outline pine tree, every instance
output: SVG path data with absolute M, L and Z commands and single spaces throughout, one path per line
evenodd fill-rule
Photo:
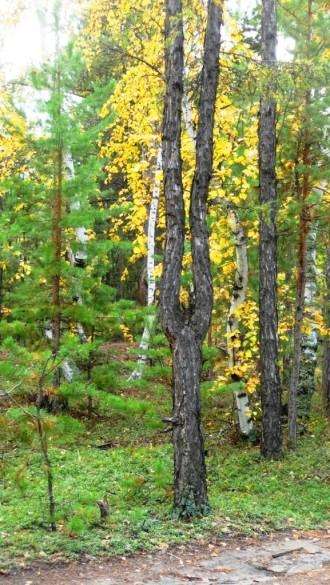
M 211 0 L 208 5 L 208 17 L 206 30 L 200 91 L 199 116 L 196 144 L 196 165 L 191 194 L 189 222 L 191 233 L 193 283 L 193 298 L 188 309 L 184 310 L 180 303 L 180 283 L 182 268 L 185 218 L 184 214 L 181 151 L 181 118 L 183 94 L 183 35 L 182 8 L 180 0 L 169 0 L 166 4 L 165 55 L 166 90 L 163 129 L 163 161 L 166 214 L 166 238 L 161 296 L 161 317 L 164 329 L 172 350 L 174 387 L 174 406 L 172 419 L 174 451 L 174 505 L 179 517 L 188 517 L 205 513 L 208 505 L 207 497 L 205 459 L 202 433 L 200 427 L 200 409 L 199 388 L 201 368 L 201 345 L 210 325 L 213 293 L 212 289 L 206 219 L 206 204 L 212 169 L 214 112 L 218 79 L 221 17 L 221 7 Z
M 276 189 L 276 104 L 274 94 L 274 83 L 270 80 L 261 99 L 260 106 L 259 141 L 260 202 L 261 208 L 260 227 L 259 268 L 260 287 L 259 296 L 260 342 L 261 394 L 262 414 L 262 433 L 261 452 L 264 457 L 271 458 L 281 457 L 282 445 L 281 420 L 281 401 L 278 363 L 277 312 L 277 250 L 276 217 L 277 194 Z M 274 75 L 276 60 L 276 2 L 272 0 L 263 0 L 262 23 L 262 55 L 263 63 L 268 71 L 268 76 Z

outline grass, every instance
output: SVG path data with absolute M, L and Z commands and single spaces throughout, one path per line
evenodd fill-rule
M 259 457 L 259 448 L 243 443 L 231 444 L 231 393 L 215 392 L 209 380 L 202 383 L 202 398 L 206 439 L 209 492 L 212 511 L 209 516 L 189 523 L 178 522 L 172 518 L 172 446 L 168 443 L 169 435 L 161 432 L 164 427 L 160 419 L 171 412 L 171 395 L 166 372 L 159 366 L 137 383 L 130 384 L 126 381 L 133 366 L 127 358 L 125 344 L 119 344 L 122 362 L 114 364 L 112 370 L 102 366 L 94 368 L 95 382 L 92 413 L 86 414 L 87 405 L 79 395 L 71 404 L 71 415 L 45 416 L 44 422 L 49 442 L 49 454 L 53 465 L 57 532 L 49 532 L 49 525 L 45 470 L 31 421 L 18 406 L 0 413 L 0 443 L 4 445 L 0 468 L 0 567 L 4 570 L 13 566 L 26 565 L 37 559 L 56 560 L 76 558 L 82 555 L 92 556 L 128 553 L 211 535 L 252 534 L 279 529 L 306 529 L 323 527 L 328 519 L 329 490 L 326 482 L 329 469 L 329 453 L 326 446 L 326 430 L 324 419 L 315 417 L 310 426 L 310 434 L 301 439 L 297 453 L 287 453 L 282 461 L 266 462 Z M 102 524 L 97 502 L 105 497 L 109 502 L 109 518 Z M 97 447 L 105 443 L 111 448 L 103 450 Z M 25 411 L 33 407 L 25 405 Z
M 54 469 L 58 532 L 48 532 L 46 490 L 46 484 L 41 457 L 33 445 L 11 450 L 5 456 L 4 477 L 0 489 L 0 562 L 3 569 L 13 564 L 24 565 L 37 558 L 72 558 L 83 554 L 94 555 L 126 553 L 205 536 L 209 533 L 226 534 L 230 532 L 247 534 L 275 529 L 299 528 L 303 529 L 322 527 L 328 518 L 329 491 L 326 481 L 329 460 L 324 438 L 324 425 L 319 421 L 313 430 L 315 435 L 302 439 L 297 453 L 290 453 L 280 462 L 266 462 L 260 459 L 257 447 L 218 445 L 210 441 L 208 463 L 210 497 L 212 508 L 210 516 L 187 524 L 173 520 L 171 516 L 172 483 L 172 453 L 170 444 L 157 444 L 157 440 L 138 447 L 117 447 L 107 450 L 95 449 L 95 437 L 88 425 L 81 421 L 72 434 L 70 448 L 64 448 L 59 436 L 55 435 L 50 448 L 50 454 Z M 134 410 L 124 413 L 129 440 L 135 435 L 142 440 L 145 432 L 143 415 L 148 422 L 148 408 L 138 413 Z M 108 421 L 103 422 L 103 432 L 106 437 L 117 436 L 120 427 L 123 434 L 121 438 L 125 445 L 125 426 L 121 418 L 110 430 Z M 96 502 L 104 497 L 108 498 L 110 514 L 106 523 L 101 524 Z M 151 426 L 147 433 L 147 437 L 159 436 L 159 432 Z M 101 437 L 102 423 L 98 422 L 97 435 Z

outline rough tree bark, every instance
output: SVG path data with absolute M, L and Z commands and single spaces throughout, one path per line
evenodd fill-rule
M 330 339 L 329 334 L 324 341 L 323 367 L 322 378 L 323 399 L 324 409 L 326 416 L 330 418 Z M 324 309 L 325 321 L 327 328 L 330 329 L 330 246 L 328 246 L 327 251 L 326 278 L 326 284 L 325 305 Z
M 298 259 L 297 270 L 296 295 L 296 302 L 293 335 L 293 357 L 289 392 L 288 413 L 288 444 L 291 449 L 295 449 L 297 444 L 297 416 L 298 412 L 297 405 L 297 400 L 298 386 L 300 374 L 302 349 L 302 326 L 304 315 L 307 260 L 307 244 L 312 218 L 311 211 L 312 209 L 308 202 L 308 197 L 310 193 L 311 183 L 310 167 L 312 162 L 311 157 L 311 140 L 309 118 L 309 112 L 311 101 L 311 89 L 307 89 L 305 96 L 303 129 L 302 132 L 302 149 L 301 160 L 303 167 L 302 180 L 300 181 L 298 169 L 296 164 L 296 184 L 297 198 L 300 205 L 299 224 Z M 312 0 L 308 0 L 308 5 L 307 24 L 308 28 L 307 39 L 307 49 L 309 49 L 311 42 L 312 4 Z M 298 164 L 300 155 L 298 146 L 297 160 Z
M 228 221 L 234 238 L 236 255 L 236 266 L 235 277 L 230 306 L 227 324 L 227 334 L 228 354 L 229 358 L 228 362 L 229 368 L 233 368 L 238 362 L 235 349 L 232 342 L 239 333 L 239 322 L 237 316 L 237 310 L 242 306 L 246 299 L 248 283 L 248 268 L 247 243 L 243 227 L 239 219 L 236 211 L 233 205 L 229 202 L 226 203 L 228 217 Z M 250 415 L 248 414 L 249 404 L 249 399 L 247 393 L 243 390 L 234 392 L 240 431 L 245 436 L 249 436 L 253 429 L 253 424 Z
M 156 283 L 154 274 L 155 266 L 155 241 L 159 202 L 161 182 L 160 173 L 162 166 L 162 154 L 161 147 L 158 151 L 155 171 L 154 182 L 149 210 L 148 225 L 147 248 L 147 306 L 150 307 L 154 304 L 156 288 Z M 130 380 L 140 379 L 147 360 L 147 352 L 149 348 L 150 339 L 155 325 L 156 316 L 153 314 L 148 314 L 146 318 L 144 329 L 139 348 L 141 352 L 138 359 L 137 366 L 130 376 Z
M 183 29 L 181 0 L 166 0 L 165 43 L 165 59 L 166 89 L 164 113 L 162 150 L 166 217 L 166 239 L 161 296 L 161 320 L 172 350 L 173 370 L 173 416 L 170 420 L 173 425 L 174 465 L 174 506 L 178 516 L 186 518 L 205 513 L 208 508 L 204 446 L 200 423 L 200 399 L 201 347 L 210 324 L 213 296 L 209 256 L 208 233 L 206 221 L 208 188 L 212 172 L 214 111 L 219 69 L 221 11 L 220 2 L 209 0 L 200 91 L 199 118 L 196 145 L 196 165 L 192 187 L 189 220 L 191 234 L 193 289 L 188 309 L 183 309 L 180 303 L 180 286 L 185 233 L 185 220 L 183 194 L 181 150 L 181 129 L 183 90 Z
M 261 98 L 259 120 L 259 157 L 260 203 L 261 208 L 260 219 L 259 270 L 260 285 L 259 296 L 260 330 L 260 362 L 261 384 L 262 428 L 261 453 L 266 458 L 280 458 L 282 452 L 281 407 L 280 381 L 278 364 L 277 271 L 277 248 L 276 215 L 277 194 L 276 189 L 276 102 L 274 96 L 274 84 L 271 79 Z M 277 35 L 276 12 L 276 0 L 263 0 L 262 7 L 262 59 L 269 76 L 274 76 L 274 71 L 276 64 L 276 39 Z
M 236 335 L 239 328 L 238 320 L 235 314 L 236 310 L 243 304 L 246 298 L 248 279 L 247 245 L 244 231 L 233 205 L 227 200 L 226 204 L 229 222 L 235 242 L 236 260 L 236 268 L 235 279 L 227 323 L 227 328 L 228 362 L 230 368 L 234 367 L 237 363 L 235 348 L 231 347 L 230 341 Z M 253 425 L 251 419 L 248 414 L 249 402 L 248 396 L 244 390 L 234 392 L 235 401 L 240 430 L 243 436 L 249 436 L 253 429 Z M 196 136 L 192 120 L 192 110 L 188 99 L 186 98 L 183 103 L 183 116 L 187 132 L 191 139 L 195 144 Z M 211 336 L 211 326 L 209 329 L 209 336 Z

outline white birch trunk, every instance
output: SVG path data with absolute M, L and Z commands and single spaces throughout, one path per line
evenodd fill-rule
M 74 265 L 87 261 L 86 245 L 88 241 L 88 236 L 85 227 L 75 227 L 76 241 L 83 246 L 80 251 L 79 249 L 74 255 L 71 249 L 69 249 L 69 254 L 70 262 Z M 75 178 L 74 163 L 71 154 L 67 153 L 65 157 L 65 168 L 67 173 L 67 177 L 71 180 Z M 79 211 L 81 207 L 81 202 L 79 200 L 71 202 L 70 207 L 71 211 Z
M 79 227 L 75 229 L 76 239 L 77 242 L 82 245 L 81 249 L 74 253 L 70 247 L 68 250 L 68 255 L 71 266 L 84 265 L 87 260 L 86 246 L 88 241 L 88 236 L 85 227 Z M 65 157 L 65 164 L 67 175 L 69 179 L 74 179 L 75 175 L 73 159 L 70 153 L 67 153 Z M 87 338 L 83 326 L 79 323 L 77 323 L 77 332 L 81 343 L 87 343 Z M 78 200 L 70 203 L 70 211 L 79 211 L 81 207 L 80 201 Z M 81 305 L 83 301 L 79 290 L 77 289 L 75 296 L 77 303 Z
M 161 184 L 162 154 L 161 148 L 158 148 L 157 158 L 152 195 L 149 211 L 148 224 L 147 247 L 147 306 L 150 307 L 154 304 L 156 288 L 156 284 L 154 272 L 155 270 L 155 240 L 158 212 Z M 147 352 L 149 348 L 150 339 L 154 328 L 156 316 L 150 313 L 146 318 L 144 329 L 139 347 L 140 352 L 136 368 L 132 373 L 129 380 L 135 380 L 141 378 L 147 359 Z
M 65 359 L 60 365 L 60 369 L 64 378 L 66 382 L 71 383 L 73 380 L 76 372 L 76 368 L 68 361 L 70 360 Z M 45 337 L 51 342 L 53 338 L 52 330 L 50 325 L 48 325 L 45 329 Z
M 236 350 L 232 346 L 232 342 L 239 333 L 239 322 L 237 316 L 238 309 L 242 306 L 246 299 L 248 283 L 248 269 L 247 246 L 246 238 L 243 229 L 233 205 L 227 202 L 228 222 L 234 238 L 236 255 L 236 271 L 227 324 L 227 334 L 228 354 L 229 358 L 228 363 L 230 369 L 239 363 L 236 356 Z M 248 436 L 253 430 L 253 424 L 249 412 L 249 399 L 247 393 L 243 390 L 234 392 L 240 430 L 244 436 Z
M 86 231 L 84 227 L 79 227 L 75 229 L 77 243 L 78 242 L 82 244 L 82 249 L 74 253 L 70 247 L 68 250 L 68 254 L 69 260 L 72 266 L 76 265 L 87 260 L 87 255 L 85 248 L 88 238 Z M 60 366 L 61 371 L 65 380 L 70 384 L 79 370 L 67 359 L 65 359 Z M 74 179 L 75 174 L 73 160 L 70 154 L 68 152 L 65 157 L 65 168 L 68 179 Z M 83 326 L 79 323 L 77 323 L 77 332 L 81 343 L 87 343 L 87 338 Z M 52 331 L 49 325 L 45 329 L 45 336 L 50 342 L 52 339 Z M 75 201 L 70 206 L 70 210 L 80 210 L 80 201 Z M 82 304 L 82 298 L 80 292 L 78 291 L 74 294 L 78 304 Z
M 310 333 L 303 333 L 301 344 L 301 359 L 297 395 L 298 417 L 305 421 L 309 418 L 312 396 L 315 390 L 315 371 L 317 359 L 317 353 L 318 341 L 316 324 L 312 322 Z M 316 268 L 316 248 L 317 226 L 313 225 L 310 230 L 307 241 L 306 262 L 306 277 L 304 301 L 305 312 L 306 316 L 315 306 L 315 301 L 317 289 L 316 278 L 317 269 Z

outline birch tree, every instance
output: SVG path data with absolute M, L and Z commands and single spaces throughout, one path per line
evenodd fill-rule
M 237 316 L 237 312 L 242 306 L 246 299 L 248 284 L 248 269 L 247 242 L 243 227 L 239 219 L 237 212 L 231 203 L 227 201 L 228 222 L 234 239 L 236 256 L 236 267 L 233 287 L 227 324 L 227 340 L 229 368 L 234 368 L 238 363 L 235 347 L 235 339 L 239 334 L 239 321 Z M 249 411 L 249 399 L 247 393 L 243 389 L 234 391 L 234 393 L 240 430 L 244 436 L 249 436 L 253 429 L 253 425 Z
M 154 182 L 149 210 L 148 221 L 147 248 L 147 306 L 149 310 L 154 305 L 156 288 L 155 271 L 155 243 L 157 222 L 161 182 L 162 155 L 161 148 L 158 149 L 156 165 L 154 175 Z M 155 313 L 148 313 L 139 347 L 140 353 L 136 369 L 131 373 L 130 380 L 141 378 L 145 364 L 147 360 L 147 352 L 149 348 L 150 339 L 154 328 L 156 317 Z
M 70 263 L 73 267 L 84 267 L 87 260 L 87 255 L 86 248 L 88 241 L 88 237 L 87 232 L 84 226 L 80 226 L 75 229 L 76 241 L 80 248 L 74 252 L 69 246 L 68 251 L 68 256 Z M 65 160 L 67 178 L 72 181 L 75 177 L 75 172 L 73 159 L 71 153 L 67 153 Z M 83 325 L 79 321 L 76 325 L 79 338 L 82 343 L 87 343 L 87 337 Z M 79 282 L 76 286 L 74 297 L 74 301 L 81 305 L 83 302 L 79 285 Z M 70 203 L 70 209 L 72 212 L 81 210 L 81 203 L 78 198 Z
M 161 320 L 172 350 L 173 368 L 173 415 L 170 421 L 173 426 L 174 460 L 174 505 L 178 516 L 187 518 L 206 512 L 208 507 L 204 445 L 200 422 L 200 400 L 199 391 L 201 367 L 201 346 L 210 325 L 213 295 L 210 266 L 207 223 L 207 196 L 212 171 L 214 114 L 219 68 L 220 33 L 222 9 L 219 3 L 209 0 L 204 46 L 203 65 L 200 86 L 199 117 L 196 144 L 196 166 L 192 185 L 189 218 L 192 252 L 193 289 L 188 310 L 180 305 L 180 292 L 185 233 L 185 219 L 183 193 L 181 151 L 181 130 L 183 93 L 184 43 L 182 9 L 181 0 L 167 0 L 165 23 L 165 59 L 166 91 L 163 124 L 163 143 L 162 147 L 166 220 L 166 238 L 161 295 Z
M 305 316 L 309 318 L 302 335 L 301 344 L 301 360 L 297 392 L 297 414 L 304 426 L 308 420 L 310 415 L 311 402 L 315 390 L 315 373 L 317 360 L 318 338 L 316 325 L 313 318 L 313 314 L 315 307 L 317 289 L 316 278 L 316 250 L 317 226 L 314 224 L 311 228 L 307 238 L 306 253 L 306 275 L 304 301 Z
M 53 257 L 53 266 L 51 300 L 53 313 L 51 321 L 51 341 L 53 358 L 56 359 L 60 348 L 61 324 L 61 300 L 60 296 L 61 282 L 62 231 L 61 225 L 63 210 L 63 184 L 64 162 L 63 139 L 60 122 L 62 111 L 62 77 L 60 63 L 59 22 L 59 8 L 56 4 L 54 12 L 55 39 L 55 53 L 56 63 L 54 71 L 53 86 L 54 111 L 52 123 L 54 134 L 54 180 L 52 210 L 52 233 Z M 57 388 L 60 384 L 60 369 L 57 369 L 54 378 L 54 384 Z

